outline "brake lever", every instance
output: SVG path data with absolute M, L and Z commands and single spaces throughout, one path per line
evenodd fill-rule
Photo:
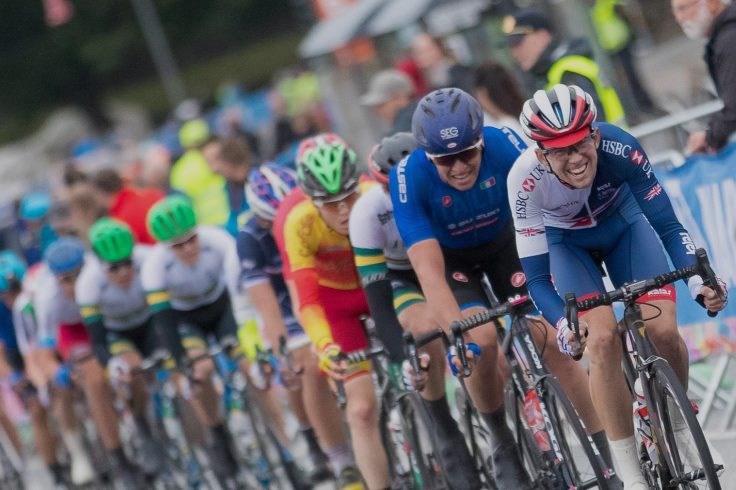
M 453 336 L 453 341 L 456 349 L 456 353 L 461 363 L 462 368 L 460 374 L 461 377 L 466 377 L 470 376 L 471 372 L 468 362 L 465 347 L 465 341 L 463 337 L 461 323 L 457 321 L 453 321 L 450 326 Z
M 579 320 L 576 296 L 574 293 L 566 293 L 565 298 L 565 312 L 568 325 L 572 330 L 574 334 L 576 342 L 580 343 L 581 341 L 579 326 Z M 576 362 L 582 358 L 582 354 L 572 357 Z
M 725 295 L 710 264 L 706 251 L 702 248 L 698 248 L 695 252 L 697 263 L 697 272 L 703 280 L 703 284 L 713 290 L 721 300 L 725 300 Z M 714 312 L 709 310 L 706 310 L 709 317 L 713 318 L 717 316 L 718 312 Z

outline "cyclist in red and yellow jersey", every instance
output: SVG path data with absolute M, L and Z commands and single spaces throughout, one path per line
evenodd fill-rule
M 348 366 L 340 360 L 341 354 L 367 348 L 367 341 L 360 318 L 370 312 L 354 264 L 353 253 L 348 237 L 349 210 L 369 183 L 360 183 L 355 154 L 340 137 L 333 134 L 323 134 L 305 140 L 300 144 L 297 157 L 298 182 L 307 199 L 294 205 L 285 218 L 283 230 L 282 253 L 290 267 L 289 279 L 293 282 L 300 321 L 317 351 L 322 369 L 334 378 L 344 380 L 347 403 L 347 417 L 357 464 L 369 489 L 383 489 L 389 486 L 388 467 L 378 428 L 377 405 L 369 364 Z M 363 488 L 356 478 L 354 484 L 341 487 L 352 489 Z

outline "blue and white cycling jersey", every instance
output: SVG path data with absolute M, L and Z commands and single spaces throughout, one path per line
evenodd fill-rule
M 270 282 L 279 303 L 283 320 L 290 337 L 304 332 L 293 315 L 291 300 L 282 273 L 282 260 L 271 231 L 259 225 L 257 217 L 252 216 L 240 230 L 237 237 L 237 251 L 241 266 L 240 285 L 245 288 L 259 283 Z
M 549 244 L 551 240 L 605 253 L 619 245 L 621 226 L 612 223 L 624 220 L 624 227 L 633 225 L 643 214 L 656 232 L 674 264 L 678 268 L 695 264 L 695 247 L 691 238 L 676 217 L 668 197 L 654 174 L 647 156 L 636 138 L 616 126 L 602 123 L 593 125 L 600 130 L 601 140 L 598 150 L 597 173 L 590 188 L 574 189 L 563 184 L 545 165 L 539 162 L 532 148 L 521 155 L 508 176 L 508 195 L 516 231 L 517 247 L 526 276 L 529 290 L 537 306 L 553 325 L 564 315 L 564 304 L 561 296 L 567 291 L 557 291 L 553 285 L 550 270 Z M 644 243 L 634 243 L 626 257 L 612 256 L 608 266 L 613 278 L 613 269 L 628 269 L 620 273 L 629 275 L 648 270 L 644 262 L 653 260 L 647 250 L 661 251 L 661 246 L 652 233 Z M 555 281 L 568 286 L 574 280 L 562 281 L 556 273 Z M 689 281 L 691 292 L 700 287 Z M 563 274 L 564 268 L 555 268 Z
M 514 162 L 525 148 L 525 144 L 513 130 L 506 128 L 485 127 L 483 131 L 484 148 L 478 177 L 472 189 L 460 191 L 442 181 L 435 166 L 421 149 L 416 150 L 391 170 L 390 187 L 395 219 L 401 236 L 407 249 L 417 242 L 428 239 L 437 239 L 441 246 L 453 249 L 460 249 L 478 246 L 493 241 L 509 223 L 510 215 L 507 199 L 506 178 Z

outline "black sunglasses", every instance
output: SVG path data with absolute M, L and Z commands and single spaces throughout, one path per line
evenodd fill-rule
M 132 267 L 133 263 L 132 258 L 128 258 L 119 261 L 107 264 L 107 271 L 113 273 L 117 272 L 122 269 Z
M 475 145 L 457 153 L 447 155 L 435 156 L 430 157 L 434 164 L 441 167 L 452 167 L 458 159 L 464 163 L 467 163 L 478 155 L 481 149 L 482 140 Z

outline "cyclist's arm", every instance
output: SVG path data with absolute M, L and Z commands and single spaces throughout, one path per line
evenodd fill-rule
M 99 279 L 102 272 L 99 265 L 96 261 L 88 261 L 85 265 L 79 277 L 75 286 L 75 298 L 76 302 L 79 306 L 83 322 L 87 330 L 92 342 L 92 348 L 95 355 L 100 363 L 105 366 L 110 357 L 107 345 L 106 331 L 99 305 L 101 284 L 99 284 Z
M 407 251 L 411 263 L 418 278 L 428 304 L 434 316 L 446 330 L 453 321 L 462 319 L 460 308 L 446 280 L 444 258 L 437 239 L 426 239 L 412 245 Z
M 319 280 L 318 273 L 315 267 L 316 262 L 315 257 L 318 245 L 313 228 L 314 220 L 305 217 L 303 212 L 304 206 L 297 206 L 290 213 L 286 220 L 284 227 L 284 246 L 286 254 L 291 265 L 291 278 L 294 283 L 297 301 L 299 305 L 299 319 L 311 341 L 318 350 L 333 342 L 332 332 L 323 307 L 319 299 Z
M 144 262 L 141 269 L 141 282 L 146 295 L 147 302 L 151 310 L 155 329 L 161 342 L 179 364 L 183 362 L 185 355 L 178 329 L 176 317 L 170 303 L 170 294 L 164 282 L 163 258 L 161 257 L 160 248 L 156 248 Z
M 539 165 L 533 150 L 526 150 L 519 158 L 509 174 L 507 181 L 509 203 L 514 221 L 516 243 L 522 267 L 526 278 L 528 291 L 535 304 L 546 320 L 554 326 L 564 314 L 564 304 L 553 284 L 550 269 L 550 261 L 542 210 L 537 202 L 542 185 L 530 189 L 522 186 L 530 171 Z

